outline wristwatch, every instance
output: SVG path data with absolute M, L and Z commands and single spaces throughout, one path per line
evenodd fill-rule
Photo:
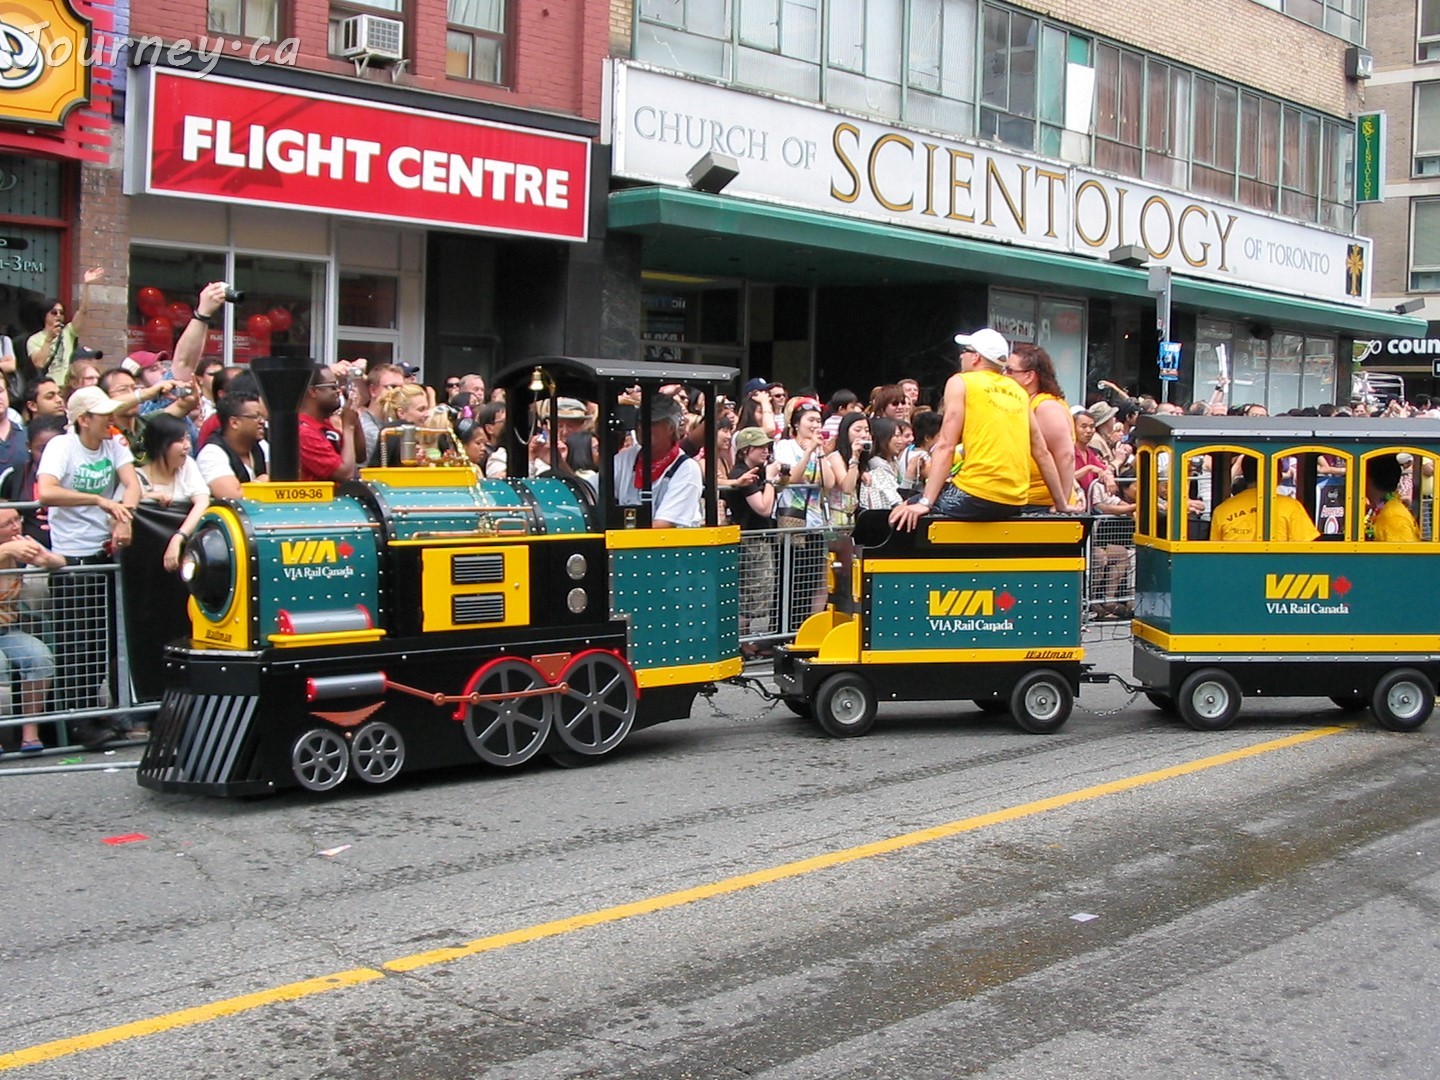
M 933 507 L 931 501 L 922 495 L 916 497 L 914 500 L 915 503 L 928 509 Z

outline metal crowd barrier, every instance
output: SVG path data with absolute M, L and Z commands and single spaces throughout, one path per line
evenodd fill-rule
M 127 726 L 141 723 L 159 704 L 137 702 L 131 680 L 124 620 L 118 616 L 124 605 L 118 565 L 65 567 L 53 572 L 28 568 L 0 570 L 0 736 L 9 747 L 19 746 L 21 725 L 35 722 L 48 751 L 73 751 L 79 730 L 114 718 L 125 717 Z
M 1097 515 L 1092 522 L 1087 544 L 1085 592 L 1087 621 L 1100 623 L 1111 622 L 1128 630 L 1135 603 L 1135 579 L 1134 518 L 1128 515 Z

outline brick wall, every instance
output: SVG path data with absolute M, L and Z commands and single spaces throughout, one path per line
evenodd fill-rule
M 1019 6 L 1097 33 L 1274 95 L 1337 116 L 1345 116 L 1358 105 L 1357 92 L 1344 75 L 1345 42 L 1251 0 L 1057 0 L 1011 0 Z
M 611 0 L 528 0 L 510 5 L 512 22 L 510 86 L 500 87 L 450 78 L 445 75 L 446 0 L 405 0 L 411 10 L 405 50 L 412 60 L 397 82 L 401 86 L 597 120 L 600 114 L 601 64 L 607 49 L 613 14 Z M 293 67 L 355 78 L 354 64 L 327 56 L 329 4 L 323 0 L 294 0 L 292 24 L 282 35 L 299 41 L 278 51 L 276 46 L 259 47 L 253 54 L 263 63 L 287 61 Z M 168 43 L 185 40 L 198 43 L 203 34 L 210 49 L 215 47 L 214 35 L 206 35 L 206 0 L 132 0 L 131 33 L 137 37 L 154 34 Z M 238 51 L 226 41 L 223 55 L 244 59 L 252 56 L 252 45 L 247 40 Z M 391 80 L 388 69 L 371 69 L 362 79 L 379 82 Z
M 112 159 L 104 165 L 81 165 L 79 215 L 76 240 L 75 279 L 78 284 L 87 268 L 99 267 L 104 270 L 104 278 L 90 289 L 83 345 L 104 350 L 106 366 L 113 365 L 126 355 L 126 323 L 128 288 L 129 242 L 128 203 L 122 192 L 121 148 L 123 144 L 122 126 L 117 124 L 112 127 Z

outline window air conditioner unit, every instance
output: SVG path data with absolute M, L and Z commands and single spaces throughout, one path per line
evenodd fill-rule
M 340 25 L 340 56 L 347 59 L 398 62 L 404 60 L 403 45 L 403 24 L 400 20 L 369 15 L 358 15 L 344 19 Z

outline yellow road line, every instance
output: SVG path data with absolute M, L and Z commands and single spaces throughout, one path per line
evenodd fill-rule
M 384 978 L 387 972 L 408 972 L 441 963 L 643 915 L 658 912 L 894 852 L 1162 782 L 1305 743 L 1352 729 L 1353 725 L 1323 727 L 1188 762 L 861 845 L 779 865 L 770 868 L 534 926 L 475 939 L 461 945 L 413 954 L 383 963 L 379 968 L 357 968 L 264 990 L 1 1054 L 0 1071 L 43 1062 L 139 1037 L 195 1025 L 285 1001 L 291 1001 Z

